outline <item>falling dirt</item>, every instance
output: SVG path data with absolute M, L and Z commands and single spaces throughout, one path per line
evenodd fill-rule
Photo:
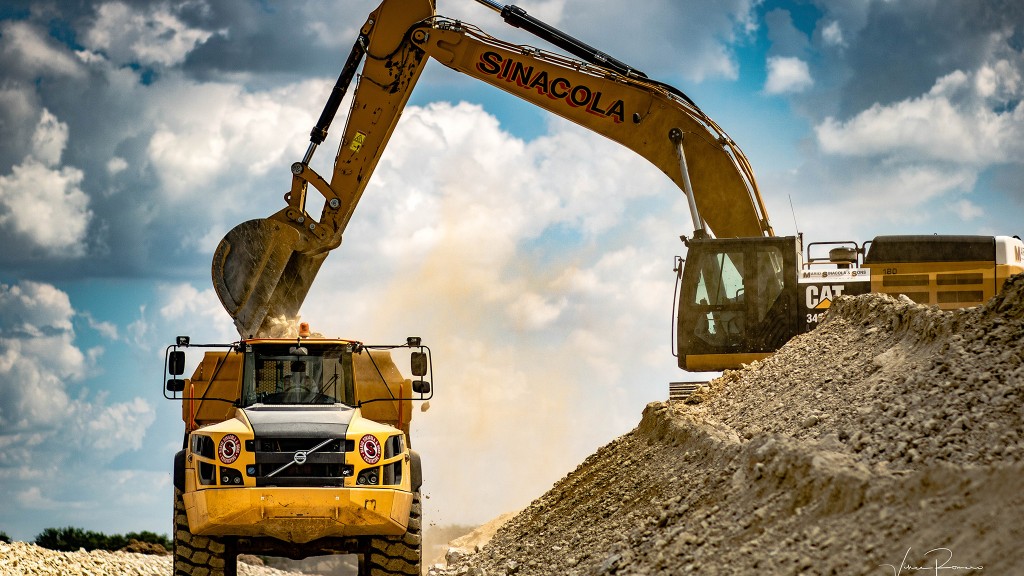
M 605 446 L 506 524 L 475 554 L 454 554 L 447 566 L 432 566 L 433 575 L 750 574 L 897 574 L 933 573 L 1024 574 L 1024 554 L 1017 549 L 1024 535 L 1024 357 L 1024 276 L 1017 276 L 983 307 L 948 312 L 879 294 L 838 298 L 824 323 L 812 333 L 797 337 L 771 358 L 725 374 L 684 402 L 649 404 L 637 429 Z

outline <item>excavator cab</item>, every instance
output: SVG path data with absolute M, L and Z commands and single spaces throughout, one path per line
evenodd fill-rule
M 691 371 L 720 370 L 767 357 L 798 332 L 796 309 L 798 288 L 796 283 L 800 252 L 799 238 L 790 237 L 733 238 L 729 239 L 701 238 L 687 239 L 688 253 L 684 266 L 678 271 L 679 305 L 676 326 L 676 342 L 679 368 Z

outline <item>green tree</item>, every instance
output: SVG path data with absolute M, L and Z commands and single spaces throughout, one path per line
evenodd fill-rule
M 35 539 L 34 543 L 39 546 L 58 551 L 75 551 L 82 549 L 89 551 L 97 549 L 111 551 L 116 551 L 125 548 L 131 540 L 160 545 L 167 549 L 171 549 L 173 545 L 170 539 L 166 536 L 146 531 L 129 533 L 124 535 L 118 534 L 111 535 L 72 527 L 63 528 L 46 528 Z
M 63 528 L 46 528 L 35 539 L 35 544 L 42 547 L 59 551 L 76 551 L 81 548 L 90 551 L 98 548 L 103 549 L 107 539 L 103 534 L 72 527 Z

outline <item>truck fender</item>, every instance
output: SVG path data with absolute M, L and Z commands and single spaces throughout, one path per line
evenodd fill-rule
M 420 455 L 415 450 L 410 450 L 411 485 L 413 492 L 419 491 L 423 481 Z
M 185 450 L 181 450 L 176 453 L 174 457 L 173 474 L 173 486 L 183 492 L 185 491 Z

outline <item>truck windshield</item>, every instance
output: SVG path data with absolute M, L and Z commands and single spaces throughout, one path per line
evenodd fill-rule
M 253 345 L 246 351 L 242 398 L 243 407 L 259 403 L 266 404 L 330 404 L 339 403 L 350 404 L 354 395 L 350 345 L 325 345 L 303 342 L 302 346 L 274 344 Z

